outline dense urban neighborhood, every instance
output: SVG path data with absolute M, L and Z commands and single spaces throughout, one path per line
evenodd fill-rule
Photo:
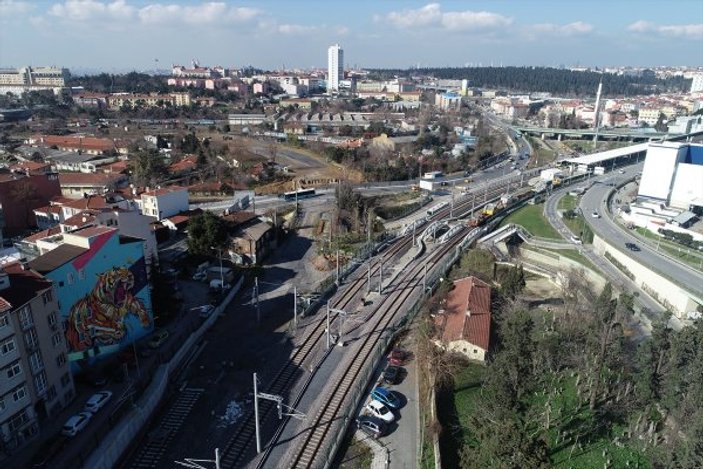
M 359 67 L 339 34 L 339 43 L 320 44 L 316 53 L 324 67 L 270 69 L 188 61 L 141 71 L 81 73 L 62 66 L 25 65 L 0 67 L 0 465 L 21 468 L 374 468 L 703 467 L 703 66 L 500 66 L 468 63 L 463 66 Z M 431 4 L 373 19 L 402 27 L 436 20 L 455 32 L 453 13 Z M 91 0 L 54 5 L 50 13 L 59 19 L 73 8 L 94 8 L 104 14 L 147 15 L 157 10 Z M 259 15 L 212 1 L 203 5 L 225 15 Z M 0 1 L 0 24 L 19 8 L 27 2 Z M 157 5 L 159 11 L 201 13 L 197 6 Z M 653 25 L 639 24 L 632 32 L 655 31 Z

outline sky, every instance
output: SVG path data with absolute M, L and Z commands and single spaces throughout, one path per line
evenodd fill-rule
M 344 49 L 346 67 L 475 66 L 481 65 L 596 66 L 703 65 L 703 0 L 501 0 L 485 1 L 313 0 L 206 1 L 194 0 L 0 0 L 0 66 L 53 65 L 79 69 L 114 71 L 168 69 L 174 64 L 188 65 L 195 58 L 203 65 L 234 67 L 252 66 L 265 69 L 326 67 L 327 47 L 338 42 Z

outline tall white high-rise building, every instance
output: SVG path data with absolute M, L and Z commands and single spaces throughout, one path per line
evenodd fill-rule
M 692 76 L 692 80 L 690 92 L 693 93 L 699 92 L 703 91 L 703 73 L 699 73 L 701 74 L 695 74 Z
M 327 90 L 328 93 L 337 92 L 339 91 L 339 83 L 343 78 L 344 63 L 343 50 L 338 44 L 328 47 L 328 67 Z

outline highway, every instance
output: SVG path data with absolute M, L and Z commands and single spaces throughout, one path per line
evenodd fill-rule
M 608 195 L 613 188 L 610 184 L 618 185 L 634 177 L 641 169 L 643 165 L 639 164 L 624 168 L 624 174 L 616 173 L 610 173 L 609 177 L 601 182 L 596 182 L 583 196 L 580 203 L 580 208 L 594 232 L 624 252 L 630 257 L 647 266 L 673 281 L 684 289 L 703 297 L 703 275 L 691 268 L 672 259 L 642 243 L 637 237 L 616 224 L 607 205 Z M 626 248 L 625 243 L 635 243 L 641 250 L 633 251 Z M 601 218 L 594 218 L 590 215 L 597 210 Z

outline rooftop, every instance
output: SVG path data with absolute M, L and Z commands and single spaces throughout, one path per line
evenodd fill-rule
M 187 187 L 177 186 L 172 186 L 162 187 L 155 189 L 150 190 L 145 192 L 141 195 L 154 196 L 158 196 L 165 195 L 170 193 L 183 191 L 187 191 Z
M 76 258 L 89 250 L 84 248 L 65 243 L 52 250 L 36 258 L 29 262 L 29 266 L 34 270 L 42 274 L 45 274 L 51 272 Z
M 10 288 L 0 291 L 0 298 L 14 307 L 19 307 L 25 304 L 32 299 L 45 290 L 51 288 L 51 282 L 36 272 L 31 270 L 24 270 L 20 263 L 15 263 L 4 266 L 5 271 L 9 274 Z
M 459 340 L 465 340 L 485 350 L 489 350 L 491 318 L 491 290 L 489 285 L 475 277 L 467 277 L 453 281 L 453 288 L 448 294 L 445 313 L 436 317 L 436 322 L 441 331 L 441 338 L 443 342 L 451 342 Z

